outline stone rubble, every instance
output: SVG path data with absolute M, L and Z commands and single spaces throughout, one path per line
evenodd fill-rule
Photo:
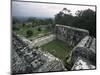
M 13 50 L 12 55 L 12 67 L 11 65 L 12 69 L 12 73 L 18 74 L 21 73 L 28 73 L 41 72 L 56 71 L 58 71 L 67 70 L 62 63 L 61 60 L 60 60 L 49 53 L 48 52 L 44 52 L 39 49 L 30 48 L 27 43 L 24 42 L 23 39 L 22 39 L 16 35 L 14 33 L 13 35 L 13 42 L 12 46 L 13 44 L 12 52 Z
M 55 35 L 53 34 L 49 35 L 51 36 L 46 36 L 39 38 L 34 41 L 30 41 L 24 37 L 22 37 L 13 33 L 12 40 L 12 55 L 11 59 L 12 64 L 11 65 L 12 73 L 16 74 L 29 73 L 45 72 L 56 71 L 67 71 L 67 70 L 63 64 L 63 62 L 59 59 L 51 54 L 47 52 L 42 51 L 41 48 L 34 48 L 35 46 L 39 46 L 47 43 L 53 40 L 54 39 L 58 39 L 63 41 L 72 48 L 72 50 L 70 56 L 70 60 L 72 63 L 72 65 L 71 70 L 75 70 L 90 69 L 95 69 L 96 67 L 96 39 L 93 37 L 89 36 L 89 31 L 88 31 L 84 29 L 76 28 L 68 26 L 60 25 L 57 24 L 55 30 Z

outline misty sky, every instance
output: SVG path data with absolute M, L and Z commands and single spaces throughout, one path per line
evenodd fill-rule
M 73 5 L 69 5 L 55 4 L 50 4 L 38 3 L 24 2 L 14 2 L 13 0 L 12 5 L 12 16 L 23 17 L 54 17 L 54 15 L 55 15 L 64 8 L 66 8 L 70 10 L 71 10 L 73 16 L 74 14 L 75 16 L 75 12 L 78 10 L 80 10 L 91 9 L 95 11 L 95 7 L 91 6 L 83 6 Z

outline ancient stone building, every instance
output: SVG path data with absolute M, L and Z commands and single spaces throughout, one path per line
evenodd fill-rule
M 40 38 L 37 38 L 36 41 L 30 41 L 24 37 L 22 37 L 13 33 L 12 40 L 12 55 L 11 59 L 12 65 L 11 64 L 12 73 L 18 74 L 19 73 L 29 73 L 42 72 L 59 71 L 67 71 L 67 70 L 61 60 L 54 56 L 48 52 L 45 52 L 40 49 L 42 48 L 34 48 L 35 45 L 38 46 L 45 44 L 53 40 L 54 39 L 58 39 L 63 41 L 69 46 L 72 48 L 69 59 L 70 59 L 72 65 L 70 70 L 74 70 L 91 69 L 95 69 L 96 67 L 96 39 L 93 37 L 89 36 L 89 32 L 88 30 L 76 28 L 68 26 L 62 25 L 56 25 L 55 32 L 55 33 L 49 36 L 45 36 Z
M 96 43 L 95 38 L 94 38 L 90 36 L 87 36 L 84 38 L 73 48 L 72 52 L 72 56 L 71 59 L 72 57 L 73 66 L 72 70 L 76 70 L 87 69 L 95 69 L 96 67 Z
M 73 47 L 78 44 L 79 41 L 87 35 L 89 35 L 89 32 L 87 30 L 83 29 L 76 28 L 68 26 L 62 25 L 58 25 L 57 23 L 56 28 L 56 38 L 65 42 L 66 42 L 66 44 L 72 47 Z
M 71 61 L 73 65 L 72 69 L 70 70 L 74 70 L 89 69 L 95 69 L 96 67 L 96 39 L 93 37 L 89 36 L 89 32 L 88 30 L 76 28 L 68 26 L 62 25 L 56 25 L 56 38 L 65 42 L 66 42 L 66 45 L 68 45 L 72 47 L 72 52 L 70 56 L 71 56 Z
M 31 47 L 30 45 L 31 43 L 29 45 L 29 41 L 28 43 L 25 41 L 28 41 L 22 38 L 23 37 L 17 36 L 17 35 L 13 33 L 12 44 L 12 56 L 11 61 L 12 59 L 11 63 L 12 61 L 11 65 L 12 73 L 15 74 L 30 73 L 43 72 L 58 71 L 62 71 L 67 70 L 64 66 L 61 60 L 50 54 L 51 53 L 41 51 L 41 49 L 36 49 Z

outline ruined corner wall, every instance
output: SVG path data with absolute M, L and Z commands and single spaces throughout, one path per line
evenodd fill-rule
M 30 41 L 29 41 L 26 39 L 15 34 L 13 34 L 12 37 L 12 51 L 11 55 L 12 53 L 11 62 L 11 73 L 15 75 L 18 74 L 25 74 L 30 73 L 43 72 L 58 71 L 63 71 L 67 70 L 64 66 L 62 61 L 54 56 L 48 52 L 44 52 L 40 49 L 32 48 L 29 46 L 31 44 Z M 49 38 L 46 38 L 47 41 L 50 37 L 47 37 Z
M 81 38 L 82 40 L 85 36 L 89 35 L 89 34 L 88 30 L 77 28 L 72 27 L 63 25 L 58 25 L 57 23 L 56 28 L 56 38 L 63 41 L 67 43 L 67 45 L 68 45 L 73 48 L 73 47 L 77 45 L 80 40 L 81 42 Z
M 96 39 L 95 38 L 90 36 L 87 36 L 85 37 L 73 48 L 72 53 L 72 61 L 75 62 L 77 62 L 75 61 L 79 58 L 78 57 L 86 58 L 85 59 L 91 63 L 91 64 L 96 65 Z

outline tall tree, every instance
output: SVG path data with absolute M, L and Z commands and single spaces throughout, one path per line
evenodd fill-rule
M 90 34 L 91 35 L 96 37 L 96 12 L 90 9 L 86 9 L 88 10 L 81 11 L 77 11 L 75 19 L 73 23 L 74 26 L 77 27 L 89 30 Z
M 68 25 L 72 25 L 73 17 L 71 14 L 70 10 L 66 9 L 68 8 L 63 8 L 63 10 L 62 10 L 57 14 L 55 16 L 55 23 L 60 24 Z

